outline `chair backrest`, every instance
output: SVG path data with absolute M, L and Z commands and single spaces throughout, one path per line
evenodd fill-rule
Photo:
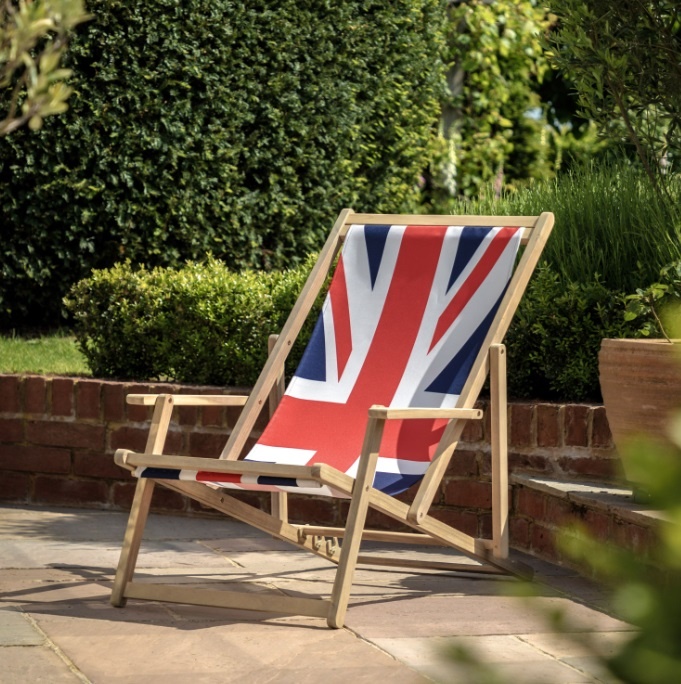
M 439 217 L 360 215 L 348 213 L 337 232 L 335 247 L 328 244 L 320 258 L 331 264 L 341 239 L 344 243 L 323 309 L 298 368 L 281 403 L 247 459 L 301 465 L 324 462 L 352 475 L 356 469 L 370 406 L 376 404 L 395 407 L 439 407 L 472 406 L 481 385 L 471 375 L 481 373 L 489 344 L 501 340 L 520 295 L 529 277 L 518 279 L 518 271 L 527 269 L 526 257 L 514 273 L 519 245 L 527 240 L 527 228 L 535 225 L 538 218 Z M 416 421 L 390 421 L 384 434 L 374 486 L 392 495 L 405 490 L 425 474 L 446 432 L 446 421 L 420 420 Z M 301 311 L 293 311 L 291 328 L 300 327 Z M 300 297 L 313 299 L 316 285 Z M 324 272 L 310 277 L 323 280 Z M 255 385 L 254 394 L 266 390 Z M 282 337 L 291 335 L 285 328 Z

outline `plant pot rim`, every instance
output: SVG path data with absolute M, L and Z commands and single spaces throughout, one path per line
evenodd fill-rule
M 663 338 L 603 338 L 601 344 L 601 348 L 628 347 L 636 346 L 642 349 L 657 350 L 663 347 L 674 348 L 681 344 L 681 339 L 674 339 L 671 342 Z

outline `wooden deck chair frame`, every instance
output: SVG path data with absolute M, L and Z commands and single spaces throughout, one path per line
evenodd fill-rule
M 235 474 L 251 474 L 312 479 L 351 496 L 345 529 L 288 523 L 286 493 L 273 493 L 271 514 L 238 500 L 223 490 L 195 482 L 139 478 L 110 600 L 114 606 L 123 606 L 127 598 L 155 600 L 323 617 L 331 628 L 343 627 L 354 571 L 358 563 L 487 572 L 514 572 L 516 568 L 509 562 L 506 368 L 503 338 L 553 226 L 552 213 L 526 217 L 395 215 L 358 214 L 349 209 L 342 211 L 280 335 L 270 339 L 270 355 L 250 396 L 128 395 L 128 403 L 155 407 L 144 454 L 118 449 L 114 461 L 132 471 L 139 466 L 199 469 Z M 358 471 L 355 479 L 327 465 L 291 466 L 237 460 L 263 407 L 269 402 L 272 411 L 283 392 L 283 368 L 287 356 L 332 267 L 346 233 L 351 224 L 388 224 L 510 226 L 522 228 L 523 251 L 505 294 L 459 398 L 457 409 L 388 408 L 374 405 L 370 410 Z M 133 574 L 154 487 L 158 483 L 338 565 L 330 600 L 133 582 Z M 481 420 L 483 412 L 474 406 L 489 371 L 490 385 L 493 522 L 492 539 L 475 538 L 434 518 L 428 512 L 468 419 Z M 404 503 L 372 487 L 382 432 L 387 419 L 445 418 L 450 419 L 437 450 L 411 504 Z M 185 405 L 245 406 L 219 459 L 171 456 L 162 454 L 173 407 Z M 358 554 L 362 539 L 447 546 L 477 560 L 482 564 L 446 563 L 425 564 L 401 559 L 371 558 Z M 376 509 L 416 531 L 412 533 L 364 529 L 368 508 Z

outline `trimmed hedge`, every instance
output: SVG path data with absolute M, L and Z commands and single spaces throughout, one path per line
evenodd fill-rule
M 66 302 L 75 319 L 75 332 L 78 344 L 95 376 L 143 380 L 169 380 L 201 384 L 253 386 L 266 359 L 268 334 L 280 332 L 315 260 L 311 256 L 305 264 L 288 271 L 235 273 L 213 258 L 206 264 L 189 263 L 180 269 L 135 269 L 129 262 L 96 272 L 75 286 Z M 635 336 L 637 324 L 624 322 L 625 297 L 598 284 L 564 286 L 558 276 L 547 267 L 540 267 L 530 284 L 506 339 L 509 357 L 509 394 L 515 398 L 572 400 L 600 400 L 597 359 L 602 337 Z M 289 359 L 289 373 L 295 369 L 316 319 L 314 314 L 308 321 Z
M 267 358 L 267 341 L 269 334 L 280 332 L 314 263 L 311 259 L 295 269 L 283 271 L 235 273 L 213 257 L 206 264 L 189 263 L 179 270 L 158 267 L 152 270 L 133 267 L 128 261 L 110 269 L 93 271 L 91 276 L 75 285 L 65 303 L 74 316 L 77 343 L 95 377 L 143 380 L 163 380 L 212 385 L 248 386 L 254 383 Z M 303 347 L 298 343 L 289 357 L 294 369 L 300 358 Z M 302 341 L 309 339 L 314 322 L 308 322 L 302 333 Z
M 417 177 L 427 163 L 438 124 L 438 89 L 441 83 L 441 25 L 445 15 L 443 0 L 346 0 L 341 3 L 249 0 L 88 0 L 88 10 L 96 17 L 73 38 L 66 61 L 76 74 L 69 112 L 46 122 L 41 132 L 20 131 L 0 143 L 0 222 L 4 246 L 0 253 L 0 326 L 58 322 L 61 296 L 92 268 L 108 267 L 125 258 L 151 267 L 204 258 L 209 251 L 234 268 L 288 266 L 319 246 L 335 216 L 344 205 L 367 211 L 413 211 L 418 200 Z

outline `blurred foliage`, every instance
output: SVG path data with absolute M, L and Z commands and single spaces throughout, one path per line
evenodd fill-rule
M 632 441 L 621 455 L 627 462 L 627 471 L 632 473 L 632 478 L 648 495 L 650 507 L 664 513 L 664 520 L 659 524 L 660 540 L 649 558 L 633 549 L 622 549 L 606 545 L 592 538 L 584 531 L 568 530 L 563 536 L 563 545 L 575 559 L 588 564 L 602 581 L 612 588 L 612 606 L 617 615 L 638 629 L 634 637 L 623 645 L 615 655 L 604 660 L 610 671 L 626 684 L 667 684 L 678 681 L 681 674 L 681 550 L 681 413 L 671 424 L 669 442 L 653 442 L 643 436 Z
M 664 182 L 669 169 L 678 170 L 681 150 L 681 9 L 677 0 L 619 0 L 616 4 L 609 0 L 552 0 L 551 8 L 558 18 L 558 29 L 551 34 L 552 62 L 575 86 L 583 115 L 597 123 L 602 134 L 617 142 L 626 141 L 636 152 L 653 183 Z
M 93 271 L 90 277 L 75 284 L 65 302 L 75 319 L 74 330 L 79 347 L 95 377 L 143 380 L 163 380 L 212 385 L 253 386 L 266 360 L 268 335 L 279 333 L 295 302 L 314 261 L 310 258 L 295 270 L 259 272 L 248 270 L 236 273 L 211 256 L 204 264 L 189 263 L 178 269 L 157 267 L 151 270 L 135 267 L 130 262 L 120 263 L 110 269 Z M 302 353 L 302 345 L 309 339 L 316 316 L 311 316 L 290 358 L 291 367 L 295 368 Z
M 65 64 L 82 75 L 65 115 L 49 119 L 36 135 L 19 130 L 0 145 L 0 217 L 5 247 L 0 253 L 0 329 L 34 320 L 59 322 L 61 297 L 93 268 L 103 268 L 125 258 L 150 266 L 177 266 L 187 259 L 202 259 L 210 251 L 233 268 L 293 266 L 320 245 L 340 208 L 390 212 L 415 210 L 419 200 L 418 177 L 430 157 L 439 115 L 438 90 L 442 80 L 441 42 L 444 7 L 442 0 L 348 0 L 342 3 L 250 0 L 90 0 L 89 6 L 96 18 L 72 39 Z
M 41 128 L 44 117 L 62 113 L 67 109 L 66 101 L 73 91 L 65 82 L 73 72 L 60 66 L 70 33 L 76 26 L 89 18 L 85 12 L 82 0 L 19 0 L 16 4 L 8 1 L 0 3 L 0 137 L 7 135 L 27 123 L 33 131 Z

